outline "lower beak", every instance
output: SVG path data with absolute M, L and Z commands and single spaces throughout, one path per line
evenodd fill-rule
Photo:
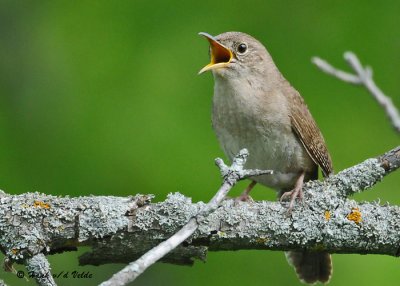
M 200 74 L 206 71 L 214 69 L 221 68 L 228 66 L 231 61 L 233 57 L 233 54 L 230 49 L 229 49 L 220 43 L 212 36 L 206 33 L 202 32 L 198 34 L 203 36 L 209 41 L 210 45 L 210 52 L 211 60 L 209 64 L 202 68 L 199 72 L 199 74 Z

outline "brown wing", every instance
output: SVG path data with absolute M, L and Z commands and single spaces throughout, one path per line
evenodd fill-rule
M 290 113 L 292 128 L 297 135 L 308 153 L 312 159 L 322 170 L 325 177 L 334 172 L 333 171 L 332 162 L 323 137 L 310 112 L 302 97 L 297 92 L 293 92 L 290 97 L 291 103 L 291 115 Z

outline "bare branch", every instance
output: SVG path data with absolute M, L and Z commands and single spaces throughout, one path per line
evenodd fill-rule
M 244 166 L 249 155 L 247 150 L 243 148 L 233 160 L 233 164 L 229 167 L 225 165 L 222 159 L 216 159 L 216 164 L 219 168 L 224 182 L 214 197 L 200 210 L 199 214 L 192 218 L 176 233 L 168 239 L 152 249 L 117 273 L 113 275 L 110 279 L 100 284 L 101 286 L 121 285 L 125 285 L 133 281 L 150 266 L 174 249 L 194 233 L 199 225 L 198 220 L 214 211 L 232 188 L 238 181 L 251 176 L 266 174 L 271 174 L 273 171 L 248 170 L 244 170 Z
M 384 109 L 392 124 L 396 131 L 400 132 L 400 115 L 398 109 L 394 105 L 390 97 L 386 96 L 376 84 L 373 79 L 373 74 L 371 68 L 367 66 L 363 67 L 358 58 L 353 52 L 347 52 L 344 54 L 344 58 L 356 74 L 351 74 L 335 68 L 326 61 L 318 57 L 312 58 L 312 62 L 320 69 L 326 73 L 331 75 L 343 81 L 353 84 L 360 85 L 364 86 L 377 101 Z
M 312 57 L 312 62 L 320 69 L 326 73 L 331 75 L 343 81 L 353 84 L 360 84 L 361 82 L 358 76 L 351 74 L 335 68 L 326 61 L 318 57 Z

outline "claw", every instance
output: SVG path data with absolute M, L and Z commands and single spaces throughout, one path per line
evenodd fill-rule
M 245 202 L 253 202 L 253 200 L 249 195 L 250 191 L 253 189 L 256 184 L 256 182 L 254 181 L 252 181 L 243 192 L 240 196 L 235 199 L 236 202 L 242 201 Z
M 303 194 L 302 190 L 304 178 L 305 173 L 303 172 L 296 181 L 294 189 L 290 191 L 286 192 L 281 195 L 280 202 L 281 202 L 285 200 L 289 197 L 290 197 L 290 200 L 288 209 L 288 213 L 290 214 L 294 206 L 295 201 L 297 197 L 298 197 L 300 201 L 303 201 Z
M 239 196 L 240 197 L 235 198 L 235 205 L 239 203 L 237 202 L 254 202 L 254 201 L 251 196 L 247 195 L 243 195 L 243 194 Z

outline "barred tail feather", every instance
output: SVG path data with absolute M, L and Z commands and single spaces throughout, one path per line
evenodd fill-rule
M 299 252 L 292 251 L 288 252 L 284 252 L 289 263 L 294 267 L 297 274 L 300 280 L 308 284 L 313 284 L 317 282 L 328 283 L 332 274 L 332 263 L 330 254 L 325 252 L 309 252 L 303 251 Z

